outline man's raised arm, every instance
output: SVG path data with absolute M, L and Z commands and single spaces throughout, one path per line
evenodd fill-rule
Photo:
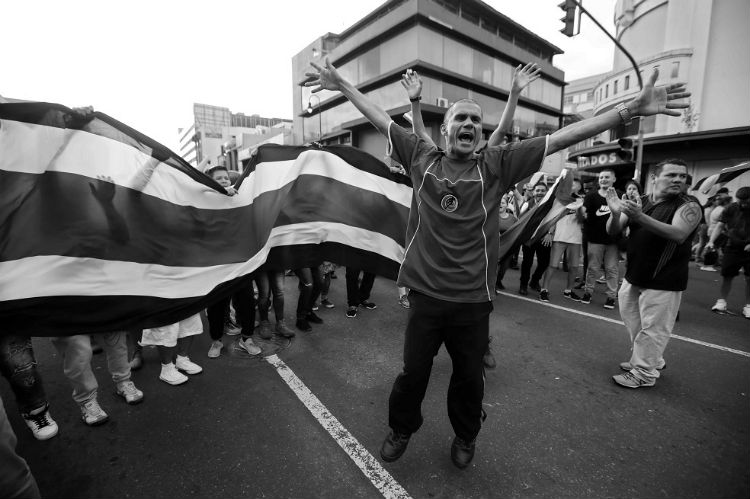
M 680 116 L 680 109 L 688 107 L 688 103 L 676 102 L 672 101 L 689 97 L 690 93 L 685 91 L 685 84 L 680 83 L 657 87 L 653 87 L 658 77 L 658 69 L 654 71 L 642 90 L 634 99 L 618 109 L 619 106 L 600 115 L 572 124 L 557 131 L 549 136 L 548 155 L 563 149 L 614 127 L 623 122 L 628 122 L 631 118 L 661 114 L 672 116 Z
M 488 146 L 492 147 L 500 145 L 507 131 L 510 129 L 515 111 L 521 92 L 532 82 L 539 78 L 541 70 L 535 63 L 529 63 L 524 66 L 520 65 L 515 69 L 508 100 L 498 125 L 491 135 L 488 141 Z
M 313 93 L 325 90 L 339 91 L 384 135 L 388 136 L 388 125 L 391 120 L 390 116 L 381 108 L 375 104 L 368 98 L 355 88 L 356 87 L 342 77 L 326 57 L 325 64 L 325 68 L 313 62 L 311 64 L 318 72 L 309 72 L 305 75 L 313 78 L 313 80 L 305 83 L 305 86 L 314 86 Z

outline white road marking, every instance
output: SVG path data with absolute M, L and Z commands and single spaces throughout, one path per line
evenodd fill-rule
M 277 355 L 272 355 L 265 358 L 276 370 L 280 376 L 323 427 L 349 456 L 363 473 L 385 498 L 392 499 L 410 499 L 411 497 L 400 485 L 380 464 L 349 432 L 328 410 L 284 362 L 279 359 Z
M 521 296 L 506 292 L 500 292 L 501 295 L 538 304 L 560 310 L 562 310 L 584 316 L 593 318 L 620 325 L 624 327 L 624 323 L 622 321 L 599 315 L 561 306 L 531 298 Z M 719 345 L 705 342 L 691 338 L 678 335 L 672 333 L 671 338 L 676 339 L 695 344 L 746 357 L 750 357 L 750 352 L 747 352 Z

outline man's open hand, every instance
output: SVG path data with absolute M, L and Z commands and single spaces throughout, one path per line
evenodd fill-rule
M 515 69 L 511 87 L 511 91 L 519 93 L 532 82 L 540 77 L 541 69 L 536 63 L 529 63 L 524 66 L 519 64 Z
M 690 103 L 684 102 L 672 102 L 676 100 L 690 97 L 691 93 L 687 92 L 685 83 L 677 83 L 664 86 L 655 87 L 654 85 L 658 77 L 659 71 L 655 69 L 646 83 L 643 89 L 629 106 L 631 113 L 637 116 L 648 116 L 658 114 L 663 114 L 671 116 L 681 116 L 679 109 L 683 109 L 688 107 Z
M 330 90 L 335 91 L 340 90 L 344 80 L 333 65 L 330 62 L 328 58 L 325 59 L 325 68 L 313 62 L 310 63 L 318 72 L 306 72 L 305 75 L 314 79 L 305 83 L 304 86 L 309 87 L 316 87 L 311 91 L 314 93 L 324 90 Z
M 419 98 L 421 94 L 423 84 L 421 79 L 417 72 L 411 69 L 407 69 L 406 73 L 402 75 L 401 83 L 407 92 L 409 99 L 412 100 Z

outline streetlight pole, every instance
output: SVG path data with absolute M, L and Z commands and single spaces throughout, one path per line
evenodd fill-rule
M 317 94 L 312 94 L 308 101 L 307 113 L 310 114 L 314 113 L 311 101 L 313 97 L 317 99 L 317 108 L 319 120 L 319 126 L 318 143 L 321 139 L 322 133 L 322 115 L 320 105 L 320 98 Z

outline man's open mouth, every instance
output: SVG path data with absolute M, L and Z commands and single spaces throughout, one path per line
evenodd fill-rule
M 458 134 L 457 138 L 459 142 L 467 143 L 469 144 L 473 144 L 474 140 L 474 134 L 470 132 L 462 132 Z

